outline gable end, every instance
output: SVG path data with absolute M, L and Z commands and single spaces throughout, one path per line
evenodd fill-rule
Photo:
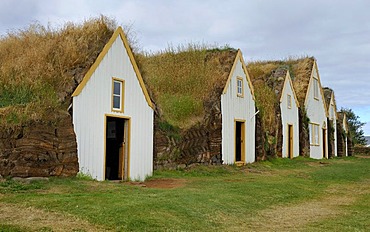
M 238 52 L 236 56 L 232 67 L 230 72 L 226 83 L 223 90 L 222 94 L 226 94 L 229 84 L 230 86 L 231 79 L 233 75 L 234 71 L 238 61 L 240 60 L 243 70 L 245 74 L 250 92 L 252 96 L 253 100 L 255 100 L 254 91 L 254 89 L 250 79 L 249 74 L 247 70 L 246 66 L 241 53 L 240 49 L 238 49 Z
M 74 92 L 73 91 L 72 97 L 78 96 L 82 91 L 85 86 L 95 71 L 99 66 L 101 62 L 112 46 L 114 42 L 117 39 L 118 35 L 121 39 L 123 43 L 135 72 L 137 78 L 146 100 L 149 106 L 154 110 L 154 106 L 150 98 L 142 77 L 137 65 L 130 47 L 122 28 L 118 27 L 108 42 L 104 47 L 102 51 L 99 55 L 94 63 L 90 68 L 79 85 L 77 87 Z

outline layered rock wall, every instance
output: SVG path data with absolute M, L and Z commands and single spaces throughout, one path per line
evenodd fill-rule
M 30 122 L 26 125 L 0 128 L 0 175 L 4 176 L 21 177 L 28 177 L 69 176 L 75 176 L 78 171 L 78 164 L 76 139 L 72 124 L 71 118 L 69 114 L 62 112 L 58 114 L 56 122 Z

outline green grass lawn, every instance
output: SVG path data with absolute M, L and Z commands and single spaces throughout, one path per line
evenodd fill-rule
M 0 231 L 98 231 L 102 230 L 123 231 L 273 231 L 291 230 L 310 231 L 367 231 L 370 227 L 370 159 L 365 157 L 348 157 L 320 161 L 303 158 L 291 159 L 276 159 L 248 165 L 244 167 L 224 166 L 211 167 L 199 166 L 189 170 L 157 171 L 146 183 L 138 184 L 93 181 L 80 178 L 53 178 L 45 182 L 39 181 L 26 184 L 8 180 L 0 183 Z

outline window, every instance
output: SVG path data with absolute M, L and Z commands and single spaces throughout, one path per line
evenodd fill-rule
M 122 80 L 117 79 L 113 78 L 112 89 L 112 111 L 116 111 L 123 112 L 123 95 L 124 81 Z
M 240 77 L 238 77 L 237 80 L 237 96 L 239 97 L 243 97 L 244 93 L 243 86 L 243 79 Z
M 310 128 L 309 126 L 310 134 L 310 143 L 311 145 L 315 145 L 318 146 L 319 144 L 319 125 L 317 124 L 310 123 Z
M 292 107 L 292 99 L 291 95 L 288 94 L 287 97 L 287 105 L 289 109 Z
M 314 94 L 314 98 L 318 100 L 319 96 L 318 97 L 319 93 L 319 90 L 318 79 L 314 78 L 313 81 Z

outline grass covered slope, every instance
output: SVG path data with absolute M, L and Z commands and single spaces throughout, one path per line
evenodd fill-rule
M 147 54 L 143 56 L 139 56 L 138 59 L 145 81 L 149 89 L 152 94 L 163 120 L 176 127 L 183 128 L 187 128 L 201 120 L 205 113 L 203 103 L 207 100 L 216 92 L 220 95 L 226 82 L 237 52 L 235 49 L 210 49 L 209 47 L 190 44 L 190 45 L 177 48 L 169 48 L 155 54 Z
M 281 61 L 262 61 L 252 62 L 247 65 L 248 70 L 250 74 L 250 77 L 255 89 L 256 104 L 261 113 L 263 123 L 266 131 L 271 131 L 276 124 L 275 115 L 275 111 L 279 106 L 279 102 L 285 78 L 285 74 L 284 70 L 289 70 L 290 75 L 292 80 L 295 92 L 300 105 L 304 106 L 305 98 L 314 62 L 314 57 L 303 57 L 305 58 L 283 60 Z
M 102 16 L 102 17 L 90 19 L 81 24 L 66 23 L 63 27 L 56 29 L 49 27 L 45 27 L 39 24 L 34 24 L 25 29 L 11 32 L 1 38 L 0 43 L 0 125 L 9 124 L 20 124 L 30 120 L 40 120 L 50 116 L 50 112 L 60 109 L 66 110 L 70 102 L 70 96 L 103 48 L 113 33 L 116 27 L 116 23 L 112 20 Z
M 309 79 L 311 75 L 313 66 L 315 59 L 314 57 L 304 57 L 296 59 L 291 58 L 286 60 L 274 61 L 260 61 L 252 62 L 248 64 L 248 69 L 251 73 L 251 78 L 256 79 L 261 78 L 265 78 L 271 75 L 272 71 L 281 68 L 288 70 L 290 74 L 299 103 L 303 106 L 304 104 L 306 94 L 309 83 Z
M 31 231 L 200 231 L 367 231 L 369 227 L 370 203 L 370 160 L 368 156 L 329 159 L 324 162 L 300 157 L 296 159 L 273 159 L 241 167 L 229 166 L 199 166 L 191 169 L 168 171 L 157 171 L 147 182 L 134 184 L 126 183 L 100 182 L 75 178 L 51 178 L 49 182 L 36 181 L 29 183 L 20 183 L 12 180 L 0 182 L 0 213 L 0 230 Z

